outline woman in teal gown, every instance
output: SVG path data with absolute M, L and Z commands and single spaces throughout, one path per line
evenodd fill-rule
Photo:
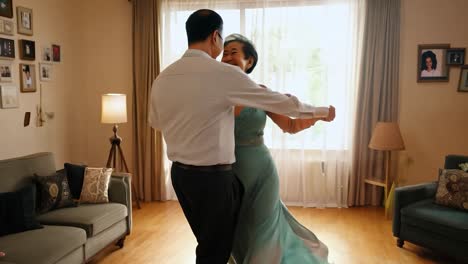
M 238 106 L 235 111 L 236 115 L 235 120 L 236 162 L 234 166 L 234 172 L 243 184 L 245 190 L 239 215 L 230 263 L 245 264 L 298 264 L 327 263 L 328 249 L 312 232 L 295 220 L 281 200 L 279 194 L 279 180 L 276 168 L 270 152 L 263 142 L 263 133 L 267 115 L 285 132 L 295 133 L 311 126 L 319 119 L 294 119 L 253 108 Z M 257 54 L 251 42 L 241 35 L 235 34 L 226 37 L 222 61 L 239 67 L 247 73 L 251 73 L 257 62 Z

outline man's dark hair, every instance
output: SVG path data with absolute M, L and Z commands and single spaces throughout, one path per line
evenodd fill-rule
M 421 70 L 425 70 L 426 68 L 426 60 L 427 58 L 431 58 L 432 64 L 432 68 L 433 70 L 437 69 L 437 62 L 436 55 L 431 51 L 427 51 L 423 53 L 421 59 Z
M 258 54 L 252 42 L 241 34 L 231 34 L 225 38 L 224 47 L 228 45 L 229 43 L 234 42 L 238 42 L 242 44 L 242 48 L 244 55 L 244 59 L 246 59 L 253 58 L 253 62 L 252 66 L 248 69 L 246 71 L 247 74 L 251 73 L 255 67 L 257 63 L 258 59 Z
M 217 30 L 221 33 L 223 28 L 223 21 L 220 15 L 213 10 L 205 9 L 201 9 L 196 11 L 190 15 L 186 22 L 186 31 L 188 40 L 188 44 L 199 42 L 206 40 L 208 36 Z

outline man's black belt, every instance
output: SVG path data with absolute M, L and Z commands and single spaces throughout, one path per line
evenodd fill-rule
M 232 164 L 219 164 L 215 165 L 201 166 L 189 165 L 178 162 L 173 162 L 173 164 L 181 168 L 188 170 L 193 170 L 207 172 L 223 171 L 227 171 L 232 170 Z

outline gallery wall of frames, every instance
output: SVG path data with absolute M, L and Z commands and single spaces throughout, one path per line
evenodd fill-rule
M 465 65 L 465 48 L 451 48 L 449 44 L 425 44 L 421 45 L 418 45 L 417 72 L 417 82 L 448 82 L 449 78 L 450 68 L 456 67 L 460 69 L 460 76 L 457 85 L 457 90 L 460 92 L 468 92 L 468 65 Z
M 48 82 L 53 81 L 53 68 L 57 66 L 61 61 L 61 47 L 59 43 L 37 43 L 34 37 L 34 10 L 25 6 L 14 6 L 13 0 L 0 0 L 0 109 L 19 108 L 19 93 L 33 93 L 39 90 L 43 82 Z M 19 67 L 14 69 L 12 65 L 19 65 Z M 19 77 L 19 80 L 14 80 L 13 76 Z

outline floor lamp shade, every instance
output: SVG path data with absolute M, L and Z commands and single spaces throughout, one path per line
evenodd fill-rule
M 126 98 L 126 94 L 103 94 L 102 97 L 101 120 L 101 123 L 108 123 L 112 124 L 125 123 L 127 122 L 127 115 Z
M 377 150 L 389 151 L 394 150 L 404 150 L 405 148 L 398 124 L 393 122 L 378 122 L 375 127 L 369 144 L 369 148 Z

